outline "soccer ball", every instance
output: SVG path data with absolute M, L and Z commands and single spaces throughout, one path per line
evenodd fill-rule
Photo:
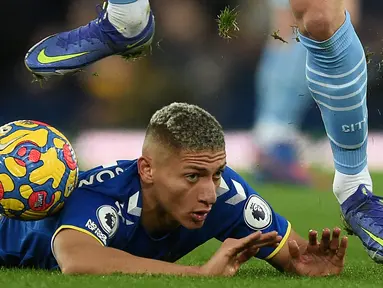
M 19 120 L 0 127 L 0 214 L 12 218 L 20 220 L 38 220 L 54 214 L 61 210 L 66 199 L 76 187 L 78 179 L 78 165 L 73 148 L 65 136 L 56 129 L 46 124 L 40 122 L 27 120 Z

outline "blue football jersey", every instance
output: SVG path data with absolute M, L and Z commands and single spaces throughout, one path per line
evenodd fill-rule
M 222 176 L 220 186 L 217 190 L 217 200 L 207 218 L 203 227 L 195 230 L 191 230 L 181 227 L 160 238 L 154 238 L 146 232 L 140 221 L 142 202 L 142 196 L 136 161 L 123 160 L 110 167 L 98 167 L 80 174 L 78 187 L 67 200 L 65 206 L 57 216 L 34 222 L 24 222 L 3 218 L 0 224 L 0 265 L 15 266 L 32 266 L 50 269 L 58 267 L 49 244 L 60 230 L 70 228 L 88 234 L 102 245 L 122 250 L 137 256 L 173 262 L 207 241 L 214 238 L 222 241 L 228 238 L 240 238 L 259 230 L 264 232 L 277 231 L 283 238 L 283 242 L 288 237 L 290 230 L 290 224 L 285 218 L 274 212 L 271 206 L 248 185 L 239 175 L 230 168 L 226 168 Z M 265 247 L 258 252 L 257 257 L 261 259 L 267 259 L 275 255 L 282 245 L 277 248 Z M 4 245 L 2 239 L 8 239 Z

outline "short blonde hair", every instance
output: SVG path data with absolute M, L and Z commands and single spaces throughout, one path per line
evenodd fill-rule
M 225 149 L 225 142 L 223 128 L 214 116 L 203 109 L 195 105 L 184 103 L 173 103 L 155 112 L 148 125 L 146 132 L 146 138 L 150 137 L 163 143 L 168 145 L 172 148 L 190 151 L 219 151 Z

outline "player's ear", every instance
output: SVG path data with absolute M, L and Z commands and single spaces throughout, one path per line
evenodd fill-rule
M 153 182 L 152 171 L 151 159 L 145 156 L 142 156 L 138 159 L 137 164 L 138 168 L 138 172 L 140 176 L 142 181 L 145 183 L 150 184 Z

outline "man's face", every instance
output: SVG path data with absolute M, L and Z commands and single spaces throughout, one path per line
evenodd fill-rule
M 204 152 L 189 152 L 185 151 L 169 153 L 164 162 L 159 165 L 153 164 L 153 184 L 155 188 L 156 198 L 162 207 L 172 219 L 188 229 L 194 229 L 202 227 L 207 216 L 216 200 L 216 190 L 220 183 L 221 175 L 226 163 L 226 152 L 224 150 L 215 152 L 208 151 Z

